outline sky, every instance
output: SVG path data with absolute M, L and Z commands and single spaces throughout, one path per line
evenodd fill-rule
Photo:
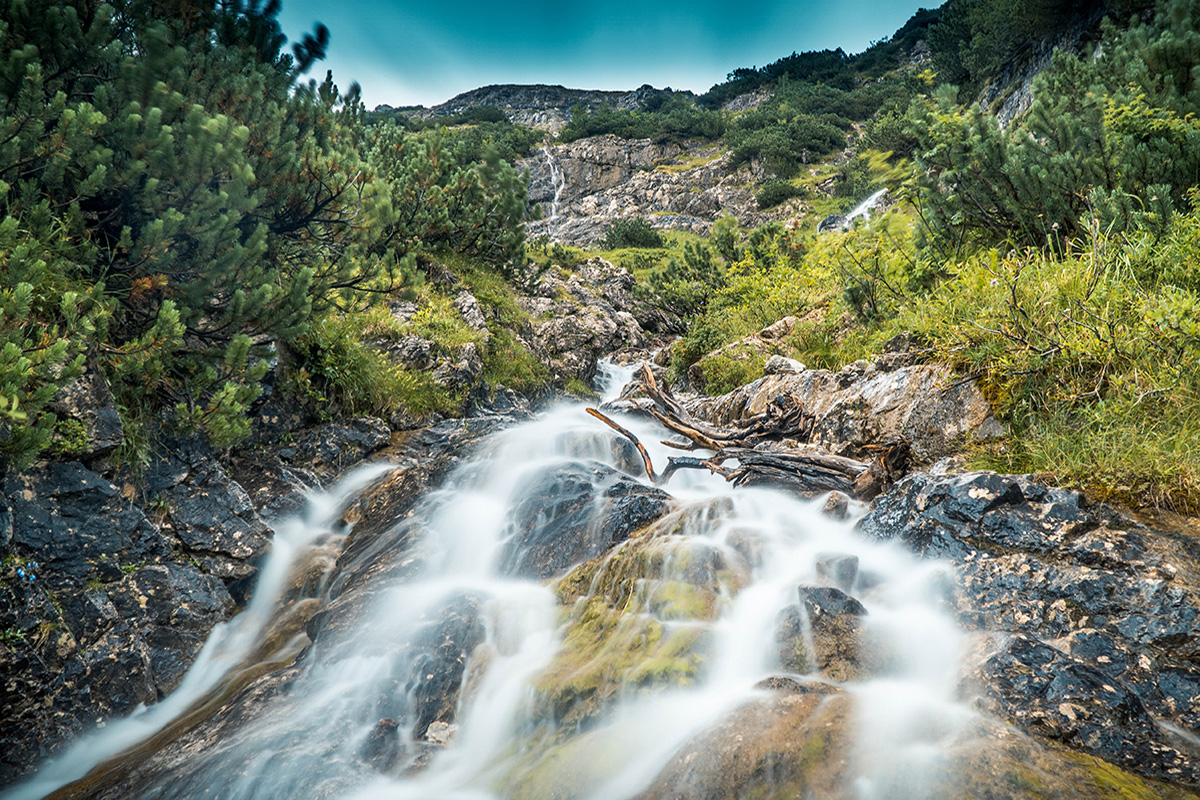
M 569 88 L 627 90 L 646 84 L 704 92 L 736 68 L 762 66 L 797 51 L 840 48 L 854 54 L 895 32 L 920 6 L 939 6 L 938 0 L 776 0 L 594 0 L 585 3 L 568 0 L 284 0 L 279 20 L 289 38 L 297 41 L 319 21 L 331 30 L 328 58 L 314 67 L 311 75 L 320 79 L 329 68 L 342 89 L 357 80 L 367 106 L 437 105 L 462 92 L 489 84 L 560 84 Z

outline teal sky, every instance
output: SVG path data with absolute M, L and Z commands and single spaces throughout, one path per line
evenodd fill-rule
M 296 40 L 320 20 L 331 30 L 329 57 L 312 71 L 317 78 L 330 68 L 342 88 L 358 80 L 367 105 L 435 105 L 473 87 L 506 83 L 546 83 L 586 89 L 633 89 L 643 84 L 704 92 L 737 67 L 761 66 L 797 51 L 841 47 L 849 53 L 861 52 L 873 41 L 889 37 L 923 4 L 909 0 L 721 0 L 667 0 L 663 2 L 619 0 L 579 3 L 568 0 L 520 0 L 489 2 L 458 0 L 345 0 L 331 3 L 314 0 L 284 0 L 280 20 L 285 33 Z M 924 7 L 940 5 L 926 0 Z

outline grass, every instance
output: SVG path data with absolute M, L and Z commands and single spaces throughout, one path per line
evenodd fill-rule
M 700 362 L 708 394 L 722 393 L 759 376 L 765 354 L 727 352 L 707 360 L 705 356 L 792 313 L 802 319 L 780 350 L 813 368 L 836 369 L 880 350 L 884 342 L 900 333 L 911 333 L 934 356 L 977 378 L 994 411 L 1010 426 L 1009 440 L 973 451 L 970 465 L 1003 471 L 1040 473 L 1097 498 L 1137 506 L 1151 505 L 1186 513 L 1200 512 L 1200 274 L 1179 265 L 1193 263 L 1200 234 L 1200 212 L 1178 217 L 1167 236 L 1106 237 L 1096 228 L 1087 239 L 1066 244 L 1061 252 L 980 250 L 950 262 L 917 247 L 912 213 L 902 211 L 842 234 L 810 235 L 802 230 L 780 232 L 769 245 L 743 251 L 743 260 L 731 266 L 725 283 L 673 348 L 671 379 L 683 378 L 692 364 Z

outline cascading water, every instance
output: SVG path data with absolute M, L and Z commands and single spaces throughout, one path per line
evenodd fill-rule
M 969 713 L 951 702 L 960 641 L 955 625 L 937 602 L 942 570 L 894 545 L 865 540 L 854 533 L 852 520 L 838 521 L 820 513 L 820 504 L 768 489 L 732 489 L 722 478 L 698 471 L 676 472 L 669 488 L 677 504 L 668 515 L 597 559 L 574 607 L 564 607 L 554 585 L 504 573 L 513 544 L 513 510 L 534 501 L 550 509 L 560 498 L 530 494 L 547 471 L 596 462 L 629 469 L 627 444 L 570 403 L 497 435 L 400 523 L 407 551 L 356 607 L 343 607 L 345 585 L 334 585 L 329 620 L 286 691 L 258 698 L 244 724 L 233 726 L 213 745 L 176 760 L 171 772 L 140 786 L 141 797 L 279 800 L 303 797 L 450 799 L 548 796 L 540 768 L 570 759 L 572 737 L 586 737 L 584 763 L 552 791 L 558 797 L 616 800 L 644 792 L 686 742 L 737 709 L 766 695 L 759 682 L 784 673 L 773 638 L 781 613 L 797 605 L 797 587 L 819 585 L 818 564 L 831 556 L 856 557 L 859 568 L 846 589 L 864 605 L 866 634 L 881 655 L 872 677 L 841 682 L 857 708 L 856 752 L 844 754 L 855 775 L 854 792 L 864 800 L 926 796 L 925 770 Z M 586 605 L 607 584 L 624 599 L 607 630 L 616 639 L 629 633 L 655 658 L 621 665 L 634 673 L 597 713 L 574 723 L 547 713 L 541 699 L 552 678 L 567 671 L 563 658 L 577 644 L 580 620 L 610 612 L 605 604 Z M 438 670 L 430 665 L 453 639 L 467 656 L 450 675 L 463 687 L 452 727 L 435 721 L 427 702 Z M 662 464 L 669 450 L 656 443 L 663 431 L 640 419 L 624 420 Z M 604 399 L 612 399 L 634 369 L 602 364 Z M 40 780 L 15 797 L 35 797 L 52 784 Z M 687 679 L 655 683 L 670 667 Z M 386 754 L 377 743 L 392 735 Z M 205 672 L 206 654 L 192 671 Z
M 868 197 L 848 213 L 845 216 L 845 221 L 844 226 L 849 226 L 858 217 L 870 218 L 870 212 L 878 205 L 880 201 L 889 191 L 885 188 L 877 191 Z
M 550 209 L 550 219 L 558 218 L 560 211 L 560 200 L 565 187 L 565 178 L 549 147 L 540 149 L 544 154 L 549 172 L 554 193 Z

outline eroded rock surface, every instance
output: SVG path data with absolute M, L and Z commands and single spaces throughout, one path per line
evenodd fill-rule
M 1200 580 L 1196 569 L 1200 547 L 1189 537 L 1146 528 L 1102 506 L 1093 506 L 1076 492 L 1042 486 L 1028 477 L 973 473 L 961 475 L 912 475 L 898 483 L 859 524 L 869 536 L 900 539 L 921 554 L 948 560 L 954 567 L 945 600 L 964 626 L 985 636 L 969 660 L 961 689 L 967 699 L 977 696 L 984 707 L 1030 731 L 1155 778 L 1194 786 L 1200 783 L 1200 750 L 1191 739 L 1173 734 L 1172 729 L 1194 730 L 1200 720 Z

